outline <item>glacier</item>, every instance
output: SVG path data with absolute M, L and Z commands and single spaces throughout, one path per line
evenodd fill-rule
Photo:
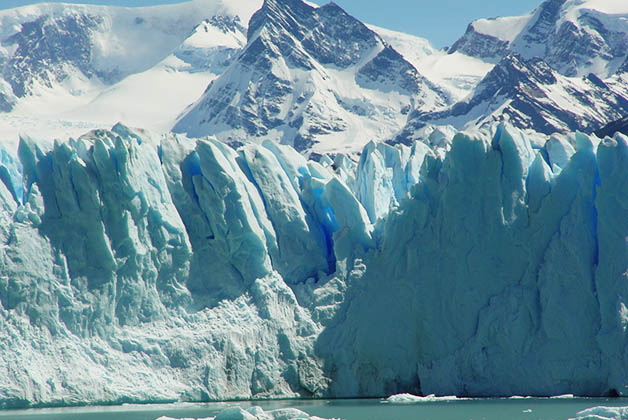
M 627 395 L 628 249 L 627 137 L 621 134 L 602 139 L 580 133 L 548 136 L 544 144 L 505 123 L 488 130 L 457 132 L 451 139 L 442 132 L 411 145 L 368 143 L 358 158 L 351 154 L 323 155 L 318 162 L 306 159 L 292 148 L 268 141 L 233 148 L 211 137 L 196 140 L 172 133 L 157 140 L 119 123 L 110 130 L 94 130 L 76 139 L 44 145 L 23 136 L 16 153 L 0 152 L 0 408 L 132 402 L 201 401 L 256 398 L 385 396 L 401 393 L 470 396 L 551 395 Z

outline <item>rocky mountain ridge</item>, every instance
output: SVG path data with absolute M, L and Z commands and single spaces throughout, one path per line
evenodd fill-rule
M 590 133 L 621 116 L 628 93 L 622 64 L 628 59 L 623 48 L 628 31 L 622 24 L 623 8 L 611 0 L 589 0 L 585 3 L 563 0 L 547 0 L 527 16 L 477 20 L 446 54 L 427 47 L 424 40 L 366 26 L 332 3 L 319 8 L 296 0 L 270 0 L 256 4 L 223 4 L 217 0 L 197 0 L 183 5 L 143 9 L 122 9 L 85 6 L 27 8 L 1 14 L 3 79 L 0 83 L 0 105 L 6 111 L 0 132 L 14 146 L 21 127 L 28 127 L 35 136 L 79 135 L 88 129 L 109 126 L 119 120 L 160 133 L 172 130 L 193 136 L 212 135 L 232 144 L 269 140 L 292 145 L 305 153 L 359 152 L 367 142 L 414 138 L 419 126 L 452 124 L 457 129 L 477 127 L 507 118 L 516 126 L 546 133 L 579 129 Z M 144 55 L 134 56 L 134 43 L 150 32 L 156 43 L 143 47 Z

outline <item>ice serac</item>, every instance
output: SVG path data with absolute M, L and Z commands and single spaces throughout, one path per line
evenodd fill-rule
M 193 177 L 194 190 L 198 196 L 200 206 L 207 218 L 219 248 L 228 255 L 231 263 L 244 279 L 250 281 L 268 274 L 271 269 L 269 252 L 276 247 L 276 238 L 274 230 L 269 222 L 263 203 L 253 184 L 249 181 L 237 163 L 237 153 L 221 143 L 212 141 L 198 143 L 196 150 L 199 160 L 200 174 Z
M 621 206 L 617 198 L 602 194 L 604 187 L 615 192 L 613 177 L 620 180 L 623 139 L 606 140 L 598 148 L 596 140 L 576 134 L 577 151 L 559 173 L 552 173 L 540 151 L 534 151 L 525 137 L 509 127 L 500 127 L 490 139 L 484 134 L 458 134 L 443 163 L 428 158 L 410 200 L 403 201 L 384 221 L 379 249 L 366 264 L 366 270 L 360 281 L 348 285 L 343 304 L 318 340 L 317 347 L 326 360 L 325 372 L 330 375 L 332 396 L 380 395 L 404 392 L 444 395 L 548 395 L 568 392 L 581 395 L 625 393 L 624 357 L 626 346 L 623 277 L 621 228 L 611 228 Z
M 116 319 L 122 324 L 133 324 L 162 317 L 163 311 L 160 295 L 165 300 L 177 304 L 184 293 L 179 285 L 186 273 L 189 249 L 184 228 L 170 198 L 155 150 L 147 145 L 143 147 L 131 138 L 122 138 L 109 131 L 85 136 L 77 141 L 77 147 L 65 143 L 56 145 L 50 152 L 44 153 L 33 143 L 23 139 L 19 150 L 23 165 L 26 190 L 24 201 L 31 205 L 25 210 L 31 223 L 59 254 L 57 262 L 61 276 L 73 279 L 86 293 L 76 297 L 87 305 L 89 311 L 94 311 L 93 321 L 88 328 L 96 333 L 110 325 Z M 80 315 L 71 313 L 77 309 L 77 305 L 70 305 L 69 312 L 64 320 L 73 331 L 82 330 Z M 85 143 L 89 144 L 89 152 L 78 154 Z
M 298 0 L 266 0 L 261 9 L 254 14 L 249 24 L 246 46 L 226 71 L 209 86 L 201 98 L 181 115 L 172 131 L 194 136 L 214 135 L 221 140 L 236 143 L 252 139 L 268 139 L 290 145 L 301 151 L 325 152 L 335 150 L 359 151 L 368 139 L 384 140 L 403 125 L 413 109 L 431 110 L 444 106 L 449 99 L 429 82 L 409 63 L 377 34 L 333 3 L 317 8 Z
M 418 182 L 420 168 L 426 155 L 432 152 L 428 146 L 420 142 L 415 143 L 412 148 L 399 143 L 393 146 L 383 143 L 370 142 L 363 149 L 356 171 L 356 184 L 357 196 L 367 211 L 371 223 L 375 223 L 379 219 L 387 215 L 391 207 L 395 206 L 408 196 L 409 189 Z
M 626 201 L 628 195 L 624 184 L 621 180 L 625 177 L 625 164 L 628 157 L 628 138 L 620 133 L 613 138 L 605 138 L 598 147 L 599 183 L 596 196 L 597 228 L 599 259 L 595 272 L 596 289 L 600 291 L 613 291 L 613 293 L 598 293 L 600 308 L 600 329 L 597 339 L 602 351 L 603 360 L 612 365 L 614 369 L 606 371 L 610 387 L 619 393 L 625 393 L 626 387 L 621 378 L 625 377 L 627 334 L 628 321 L 626 272 L 628 268 L 626 241 L 628 234 L 628 228 L 625 223 L 624 215 L 628 207 Z
M 288 282 L 298 282 L 317 277 L 319 272 L 324 272 L 328 269 L 323 232 L 303 207 L 298 193 L 289 177 L 284 171 L 273 153 L 265 148 L 253 146 L 248 146 L 243 151 L 243 161 L 262 197 L 271 222 L 277 236 L 277 248 L 275 255 L 271 254 L 274 266 Z

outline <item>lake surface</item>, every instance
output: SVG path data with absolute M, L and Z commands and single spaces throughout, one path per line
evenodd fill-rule
M 628 399 L 587 399 L 580 398 L 558 399 L 527 399 L 477 399 L 450 401 L 426 402 L 410 404 L 391 404 L 378 400 L 294 400 L 193 404 L 130 405 L 107 407 L 94 407 L 39 409 L 0 411 L 0 420 L 155 420 L 162 416 L 177 418 L 198 418 L 214 416 L 224 409 L 235 405 L 246 408 L 256 405 L 260 406 L 265 410 L 288 407 L 294 407 L 313 415 L 325 418 L 340 418 L 350 420 L 546 420 L 564 420 L 576 417 L 577 413 L 588 408 L 600 406 L 613 407 L 628 406 Z

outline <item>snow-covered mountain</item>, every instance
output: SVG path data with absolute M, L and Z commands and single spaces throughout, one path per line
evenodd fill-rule
M 451 125 L 459 129 L 488 126 L 505 120 L 518 127 L 546 134 L 579 130 L 585 132 L 592 132 L 607 123 L 628 114 L 628 100 L 625 92 L 617 91 L 593 74 L 580 78 L 569 78 L 561 75 L 540 58 L 525 59 L 517 54 L 511 53 L 499 62 L 484 78 L 467 99 L 442 112 L 423 114 L 417 113 L 395 140 L 409 144 L 418 139 L 422 134 L 416 131 L 429 123 L 439 125 Z
M 271 139 L 311 153 L 359 151 L 369 140 L 411 139 L 423 124 L 451 124 L 458 128 L 482 125 L 509 116 L 513 124 L 546 132 L 579 129 L 590 132 L 622 116 L 624 99 L 628 98 L 625 69 L 628 58 L 622 46 L 627 36 L 621 4 L 610 1 L 547 1 L 529 15 L 472 22 L 467 33 L 447 52 L 434 50 L 426 40 L 362 24 L 334 4 L 318 7 L 295 0 L 242 1 L 196 0 L 184 4 L 144 8 L 38 5 L 0 12 L 1 57 L 0 108 L 5 111 L 0 122 L 0 134 L 7 149 L 16 148 L 19 133 L 26 132 L 35 138 L 65 138 L 120 121 L 161 134 L 172 130 L 195 136 L 211 134 L 233 144 Z M 573 44 L 586 50 L 574 53 Z M 549 78 L 540 74 L 553 72 Z
M 553 68 L 565 76 L 585 76 L 591 72 L 603 79 L 613 74 L 626 60 L 628 48 L 628 3 L 622 0 L 546 0 L 529 15 L 476 20 L 469 25 L 465 34 L 448 50 L 453 53 L 457 51 L 475 57 L 497 62 L 510 53 L 515 52 L 527 59 L 538 57 L 543 59 Z
M 417 108 L 426 111 L 445 107 L 448 98 L 377 34 L 333 3 L 320 7 L 314 7 L 299 0 L 267 0 L 249 22 L 247 46 L 228 69 L 210 86 L 200 99 L 178 121 L 173 130 L 193 136 L 215 135 L 221 140 L 239 143 L 249 140 L 270 138 L 283 144 L 289 144 L 302 151 L 309 150 L 320 152 L 338 150 L 357 151 L 369 140 L 384 140 L 402 127 L 409 113 Z
M 466 97 L 446 110 L 433 113 L 415 113 L 395 140 L 409 143 L 424 135 L 423 127 L 428 124 L 451 125 L 459 129 L 490 125 L 498 121 L 507 120 L 518 127 L 548 134 L 578 130 L 590 133 L 628 114 L 628 78 L 626 74 L 628 58 L 628 3 L 614 0 L 546 0 L 528 15 L 476 20 L 469 25 L 466 32 L 447 52 L 456 61 L 456 56 L 471 57 L 484 63 L 494 63 L 494 67 L 487 69 L 480 82 L 475 85 Z
M 83 5 L 41 4 L 0 11 L 0 65 L 2 69 L 0 84 L 0 106 L 4 112 L 0 126 L 3 143 L 17 144 L 18 134 L 27 130 L 32 136 L 41 138 L 77 136 L 89 129 L 110 126 L 119 120 L 159 132 L 168 131 L 181 111 L 200 96 L 207 85 L 223 71 L 246 42 L 246 25 L 251 16 L 261 5 L 261 1 L 195 0 L 175 5 L 137 8 L 127 8 Z
M 615 133 L 620 132 L 623 134 L 628 135 L 628 117 L 625 117 L 618 120 L 612 122 L 601 128 L 594 133 L 601 138 L 607 137 L 611 137 L 615 135 Z

